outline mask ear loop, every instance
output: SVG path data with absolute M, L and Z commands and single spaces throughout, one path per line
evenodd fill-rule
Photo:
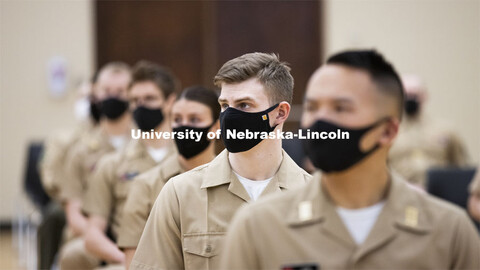
M 377 127 L 384 122 L 389 120 L 393 117 L 389 116 L 385 116 L 372 125 L 369 129 L 369 131 Z M 358 145 L 359 151 L 366 155 L 369 155 L 380 147 L 380 144 L 377 142 L 378 143 L 369 150 L 365 152 L 362 151 Z
M 270 119 L 268 115 L 268 113 L 269 113 L 275 109 L 279 106 L 279 103 L 276 104 L 266 110 L 262 112 L 262 115 L 266 114 L 267 116 L 267 120 L 269 120 Z M 270 131 L 269 129 L 269 132 L 272 132 L 278 125 L 278 124 L 276 125 L 272 127 L 271 128 L 269 124 Z

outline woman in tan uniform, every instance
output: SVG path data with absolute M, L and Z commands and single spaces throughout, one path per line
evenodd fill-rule
M 126 267 L 128 268 L 141 236 L 146 222 L 152 207 L 158 195 L 165 184 L 170 178 L 189 170 L 209 162 L 215 157 L 215 144 L 207 138 L 207 132 L 214 132 L 219 128 L 219 124 L 218 120 L 220 112 L 220 106 L 217 100 L 219 96 L 213 91 L 199 86 L 185 89 L 174 104 L 172 108 L 172 127 L 174 132 L 191 130 L 203 133 L 199 142 L 191 139 L 175 140 L 179 155 L 171 155 L 165 162 L 138 176 L 134 182 L 133 186 L 128 195 L 124 209 L 123 218 L 120 225 L 120 229 L 119 238 L 117 243 L 120 248 L 124 250 L 126 257 Z

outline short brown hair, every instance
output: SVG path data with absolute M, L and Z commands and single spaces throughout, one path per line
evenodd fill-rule
M 94 75 L 93 79 L 93 83 L 96 83 L 100 74 L 101 74 L 108 71 L 114 73 L 126 73 L 131 76 L 131 69 L 129 65 L 123 62 L 119 61 L 112 61 L 114 62 L 109 62 L 102 66 Z
M 135 65 L 133 69 L 132 80 L 130 85 L 130 89 L 135 83 L 149 81 L 154 83 L 160 90 L 163 94 L 164 98 L 168 98 L 172 93 L 176 92 L 179 86 L 178 80 L 176 78 L 170 70 L 157 64 L 148 61 L 142 60 Z
M 275 104 L 284 101 L 291 103 L 293 95 L 294 80 L 290 72 L 290 68 L 288 64 L 279 60 L 279 56 L 273 53 L 269 54 L 256 52 L 242 55 L 227 62 L 221 67 L 214 79 L 214 83 L 218 88 L 223 83 L 229 84 L 242 82 L 254 77 L 258 79 L 264 86 L 271 102 Z

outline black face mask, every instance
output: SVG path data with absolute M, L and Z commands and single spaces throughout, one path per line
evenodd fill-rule
M 318 120 L 309 128 L 310 132 L 337 132 L 337 130 L 349 133 L 349 139 L 307 139 L 303 140 L 303 144 L 306 154 L 310 159 L 315 167 L 327 173 L 332 172 L 337 172 L 345 170 L 351 167 L 366 157 L 379 148 L 380 144 L 377 144 L 369 150 L 363 153 L 359 146 L 359 144 L 361 139 L 366 133 L 385 121 L 389 118 L 384 118 L 369 126 L 357 129 L 351 129 L 339 126 L 333 123 L 321 120 Z
M 420 104 L 418 100 L 414 98 L 407 98 L 405 101 L 405 111 L 408 116 L 414 116 L 418 114 L 420 106 Z
M 175 138 L 175 142 L 180 155 L 187 159 L 189 159 L 199 154 L 205 150 L 210 145 L 210 141 L 207 137 L 208 132 L 213 125 L 213 124 L 209 126 L 204 128 L 199 128 L 187 126 L 181 126 L 173 129 L 174 132 L 180 132 L 184 133 L 191 130 L 195 132 L 202 132 L 202 135 L 200 141 L 196 142 L 194 138 L 183 139 L 179 139 L 177 135 Z
M 90 115 L 96 124 L 97 123 L 100 121 L 101 113 L 100 107 L 99 104 L 93 101 L 90 101 Z
M 151 109 L 141 106 L 139 106 L 134 110 L 133 115 L 135 121 L 138 127 L 139 128 L 143 131 L 149 131 L 152 129 L 154 129 L 163 122 L 164 118 L 164 117 L 163 113 L 161 109 Z
M 111 120 L 115 120 L 119 118 L 128 108 L 128 102 L 114 97 L 113 97 L 105 99 L 101 102 L 100 106 L 101 110 L 101 114 L 105 116 L 109 119 Z
M 234 153 L 248 151 L 262 141 L 262 139 L 257 137 L 256 139 L 239 139 L 227 138 L 227 130 L 234 130 L 237 132 L 246 132 L 247 129 L 252 132 L 270 132 L 274 130 L 276 126 L 270 128 L 268 113 L 274 110 L 280 104 L 277 104 L 263 111 L 252 113 L 241 111 L 230 107 L 220 114 L 221 136 L 225 146 L 229 152 Z

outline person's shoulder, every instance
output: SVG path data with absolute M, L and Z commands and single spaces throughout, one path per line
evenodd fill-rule
M 421 210 L 430 221 L 431 225 L 438 225 L 445 224 L 450 222 L 454 222 L 459 219 L 465 218 L 466 214 L 465 210 L 458 206 L 454 204 L 429 194 L 428 193 L 415 190 L 409 187 L 411 195 L 410 196 L 414 197 L 418 204 Z
M 269 223 L 273 220 L 277 220 L 279 225 L 283 224 L 283 220 L 294 215 L 297 211 L 298 207 L 302 202 L 311 200 L 316 196 L 319 179 L 313 179 L 304 185 L 300 186 L 264 197 L 261 197 L 256 201 L 243 207 L 239 212 L 239 216 L 244 215 L 243 219 L 255 220 L 261 223 L 264 221 Z
M 208 163 L 199 166 L 193 169 L 173 177 L 167 182 L 171 182 L 177 188 L 181 188 L 196 187 L 200 188 L 202 181 L 204 175 L 208 168 L 209 164 L 210 163 Z

